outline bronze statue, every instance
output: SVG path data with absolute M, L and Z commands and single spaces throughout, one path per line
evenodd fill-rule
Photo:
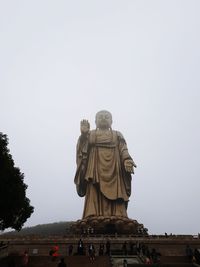
M 112 124 L 112 117 L 111 113 L 105 110 L 97 112 L 95 121 L 96 125 L 96 130 L 90 130 L 90 123 L 86 120 L 82 120 L 80 124 L 81 134 L 78 140 L 77 147 L 77 168 L 74 180 L 77 188 L 78 195 L 82 197 L 85 196 L 85 201 L 83 215 L 83 219 L 93 216 L 97 217 L 101 216 L 106 217 L 112 216 L 121 217 L 127 217 L 127 206 L 131 192 L 131 173 L 134 173 L 134 168 L 136 165 L 128 152 L 126 142 L 122 134 L 118 131 L 112 130 L 111 126 Z

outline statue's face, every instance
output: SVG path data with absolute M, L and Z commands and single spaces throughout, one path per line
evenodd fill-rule
M 112 116 L 110 112 L 106 111 L 101 111 L 97 113 L 96 116 L 96 122 L 95 120 L 97 128 L 102 129 L 109 129 L 111 127 L 112 123 Z

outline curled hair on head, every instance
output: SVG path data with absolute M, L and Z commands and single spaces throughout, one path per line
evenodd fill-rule
M 96 113 L 95 120 L 96 123 L 97 121 L 97 116 L 98 118 L 99 114 L 103 113 L 107 113 L 110 117 L 111 119 L 111 123 L 112 125 L 112 116 L 111 112 L 110 112 L 106 110 L 100 110 L 100 111 Z M 110 126 L 109 128 L 112 130 L 111 125 Z
M 99 114 L 105 112 L 109 114 L 112 120 L 112 116 L 111 112 L 110 112 L 106 110 L 101 110 L 97 112 L 95 118 L 96 119 Z

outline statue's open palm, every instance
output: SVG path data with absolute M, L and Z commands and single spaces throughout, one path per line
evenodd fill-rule
M 82 134 L 87 134 L 90 130 L 90 125 L 88 121 L 89 120 L 82 120 L 80 124 L 80 129 Z

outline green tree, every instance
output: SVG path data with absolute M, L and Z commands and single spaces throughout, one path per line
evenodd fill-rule
M 26 192 L 27 186 L 24 182 L 24 174 L 20 172 L 20 169 L 14 166 L 14 162 L 8 148 L 8 140 L 7 135 L 0 132 L 0 230 L 3 230 L 7 228 L 12 228 L 19 231 L 28 218 L 30 217 L 34 210 L 34 209 L 30 204 L 30 200 L 26 196 Z

